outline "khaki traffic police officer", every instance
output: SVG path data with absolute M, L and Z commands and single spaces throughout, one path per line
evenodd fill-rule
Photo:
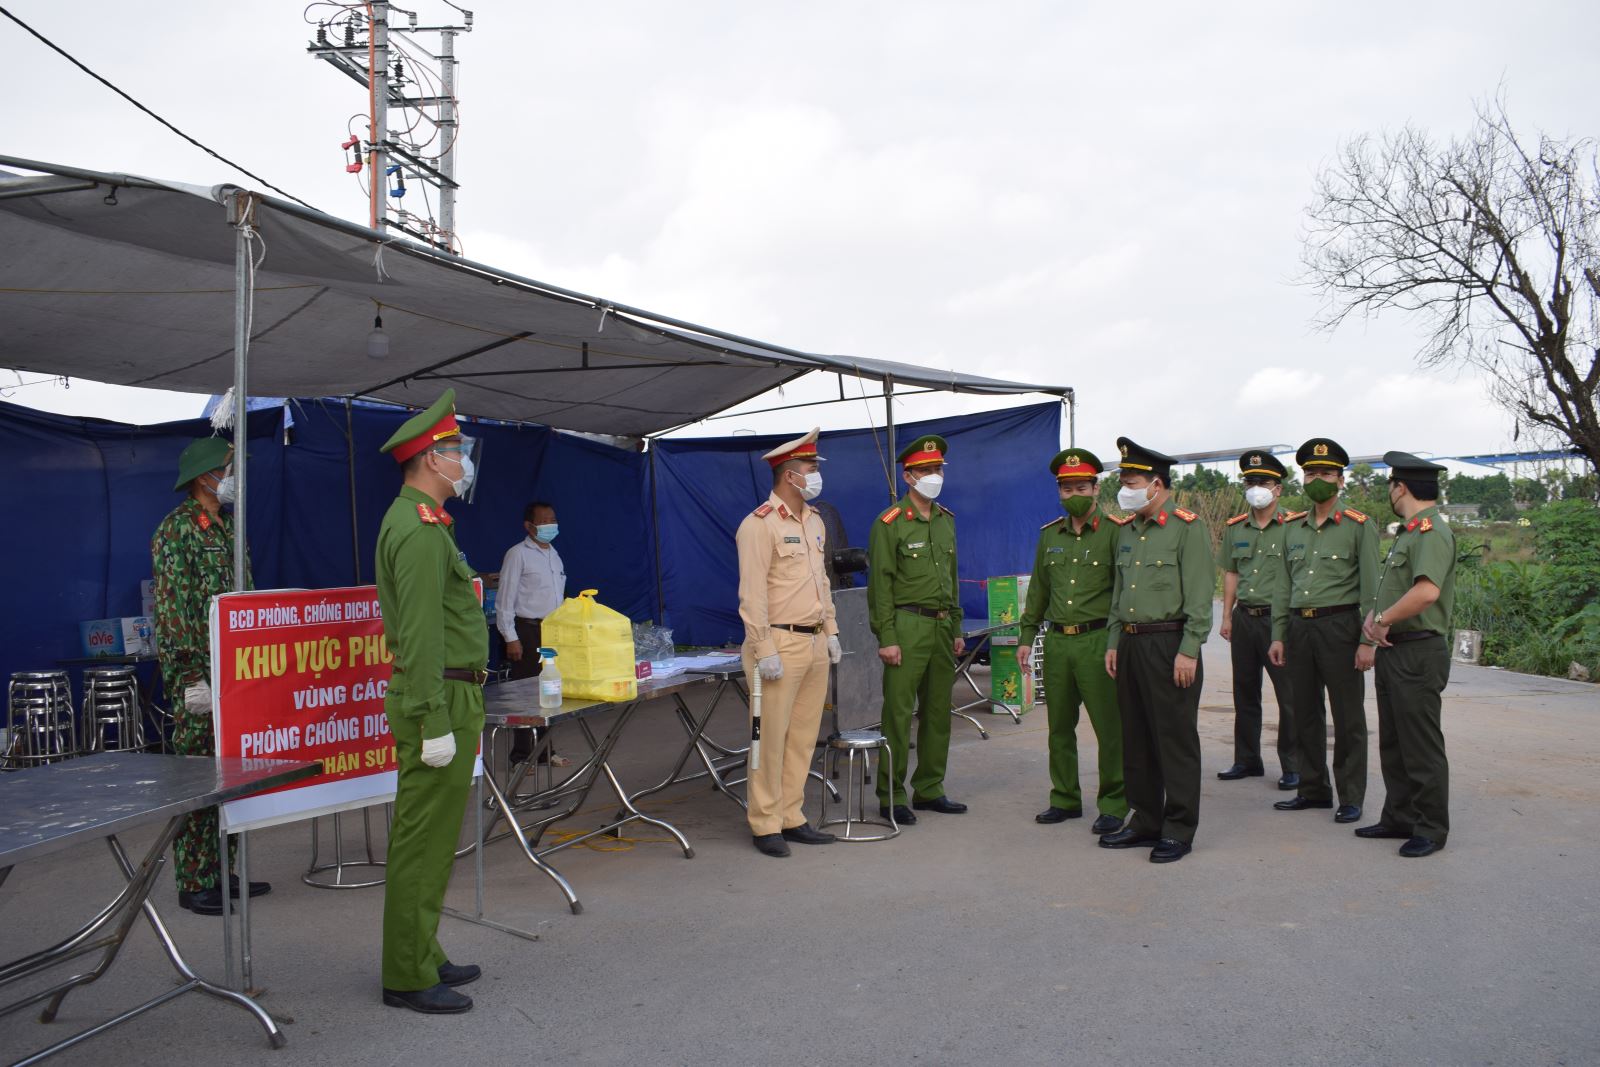
M 748 821 L 756 848 L 767 856 L 789 856 L 788 841 L 826 845 L 836 838 L 808 826 L 802 807 L 827 692 L 829 664 L 839 662 L 841 654 L 834 606 L 824 563 L 826 549 L 823 519 L 807 502 L 820 494 L 822 485 L 816 429 L 765 454 L 774 478 L 770 498 L 743 519 L 736 533 L 739 567 L 739 611 L 746 631 L 742 651 L 746 675 L 759 670 L 762 681 L 762 751 L 769 754 L 748 777 Z
M 405 422 L 381 448 L 402 465 L 404 484 L 382 521 L 376 544 L 376 581 L 387 645 L 395 660 L 384 706 L 396 746 L 398 778 L 387 857 L 383 935 L 383 1003 L 426 1013 L 457 1013 L 469 1010 L 473 1001 L 451 988 L 479 978 L 479 967 L 452 965 L 436 939 L 441 907 L 451 871 L 484 718 L 483 685 L 488 652 L 487 627 L 473 583 L 474 574 L 456 544 L 452 518 L 440 508 L 447 499 L 465 493 L 474 477 L 466 439 L 459 432 L 454 413 L 454 390 L 447 390 L 432 406 Z
M 1018 654 L 1019 665 L 1027 671 L 1036 633 L 1043 627 L 1044 641 L 1042 669 L 1048 714 L 1048 752 L 1052 788 L 1049 806 L 1035 817 L 1039 823 L 1056 823 L 1083 816 L 1076 738 L 1080 704 L 1086 708 L 1098 742 L 1098 816 L 1090 829 L 1097 835 L 1119 830 L 1128 811 L 1123 778 L 1121 727 L 1115 683 L 1104 669 L 1117 531 L 1128 519 L 1112 519 L 1099 513 L 1096 501 L 1097 479 L 1104 466 L 1088 450 L 1073 448 L 1058 453 L 1049 463 L 1066 516 L 1056 518 L 1041 529 L 1022 618 Z
M 1200 801 L 1200 747 L 1197 724 L 1202 675 L 1200 649 L 1211 627 L 1214 566 L 1208 533 L 1196 513 L 1169 505 L 1172 457 L 1141 446 L 1125 437 L 1117 439 L 1121 455 L 1119 505 L 1134 517 L 1119 530 L 1105 669 L 1116 681 L 1121 714 L 1127 801 L 1135 811 L 1124 828 L 1099 839 L 1105 848 L 1152 847 L 1150 860 L 1159 863 L 1178 861 L 1191 851 Z
M 1364 672 L 1372 667 L 1374 646 L 1362 636 L 1360 606 L 1369 602 L 1377 590 L 1377 524 L 1360 512 L 1338 506 L 1349 456 L 1341 446 L 1328 438 L 1314 438 L 1302 444 L 1296 456 L 1313 509 L 1286 515 L 1285 582 L 1277 588 L 1273 599 L 1271 663 L 1287 666 L 1292 695 L 1301 780 L 1297 796 L 1273 805 L 1280 811 L 1333 808 L 1326 754 L 1327 701 L 1331 705 L 1335 731 L 1333 778 L 1340 802 L 1334 818 L 1341 823 L 1359 820 L 1367 783 L 1368 733 L 1364 707 Z
M 1270 678 L 1278 705 L 1277 755 L 1282 773 L 1277 783 L 1280 790 L 1296 789 L 1299 785 L 1291 692 L 1285 669 L 1268 660 L 1271 637 L 1271 603 L 1274 592 L 1284 580 L 1285 513 L 1278 504 L 1286 468 L 1269 450 L 1257 449 L 1240 456 L 1239 463 L 1249 510 L 1228 520 L 1219 549 L 1219 565 L 1224 571 L 1223 605 L 1219 633 L 1230 642 L 1235 715 L 1233 764 L 1216 776 L 1227 781 L 1265 774 L 1261 751 L 1263 669 Z
M 942 489 L 947 443 L 936 434 L 918 438 L 897 456 L 909 491 L 873 524 L 869 538 L 868 608 L 870 625 L 879 642 L 879 655 L 884 664 L 882 727 L 893 757 L 893 779 L 880 771 L 877 786 L 881 814 L 908 826 L 918 820 L 905 804 L 911 718 L 919 716 L 917 772 L 912 777 L 911 808 L 954 814 L 965 812 L 967 807 L 944 796 L 944 783 L 948 754 L 955 658 L 963 653 L 954 518 L 950 511 L 934 502 Z
M 1390 501 L 1403 524 L 1381 570 L 1377 594 L 1364 625 L 1366 634 L 1377 643 L 1375 679 L 1379 721 L 1379 745 L 1386 800 L 1379 822 L 1354 831 L 1363 838 L 1408 838 L 1398 854 L 1414 859 L 1443 849 L 1448 836 L 1448 768 L 1441 722 L 1441 694 L 1449 679 L 1450 654 L 1447 636 L 1453 604 L 1456 560 L 1454 537 L 1438 510 L 1438 473 L 1443 467 L 1403 452 L 1388 452 L 1383 460 L 1391 468 Z

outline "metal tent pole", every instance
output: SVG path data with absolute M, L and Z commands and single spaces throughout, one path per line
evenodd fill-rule
M 886 464 L 892 473 L 895 467 L 898 453 L 896 441 L 895 419 L 893 406 L 894 388 L 894 379 L 886 375 L 883 380 L 883 386 L 886 410 L 886 431 L 887 451 Z M 891 504 L 897 499 L 896 486 L 891 472 L 888 488 Z
M 231 222 L 236 230 L 235 251 L 234 395 L 234 473 L 236 492 L 234 515 L 234 591 L 242 591 L 246 588 L 247 558 L 248 471 L 247 454 L 248 437 L 247 364 L 250 301 L 251 255 L 249 232 L 253 222 L 253 197 L 245 191 L 235 191 L 232 196 Z
M 354 585 L 362 585 L 362 572 L 359 536 L 353 428 L 353 401 L 348 396 L 345 401 L 347 448 L 347 462 L 351 515 L 352 554 L 354 570 Z

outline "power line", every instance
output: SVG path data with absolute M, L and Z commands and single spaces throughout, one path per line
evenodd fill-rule
M 0 12 L 31 35 L 84 72 L 126 100 L 134 106 L 191 144 L 271 190 L 312 210 L 317 210 L 314 206 L 271 183 L 255 173 L 225 157 L 184 132 L 118 87 L 94 71 L 1 5 Z

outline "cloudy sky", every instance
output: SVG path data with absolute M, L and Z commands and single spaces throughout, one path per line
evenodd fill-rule
M 1314 175 L 1347 136 L 1415 124 L 1445 136 L 1469 126 L 1473 105 L 1503 87 L 1518 127 L 1571 137 L 1600 134 L 1600 99 L 1591 79 L 1600 5 L 1572 4 L 1113 5 L 1049 2 L 541 3 L 477 0 L 475 32 L 461 40 L 460 227 L 467 256 L 529 276 L 799 349 L 869 356 L 1077 387 L 1079 443 L 1104 448 L 1121 432 L 1175 452 L 1335 435 L 1355 454 L 1398 447 L 1450 455 L 1508 446 L 1511 432 L 1475 377 L 1417 369 L 1417 327 L 1398 316 L 1322 333 L 1312 327 L 1319 299 L 1298 284 L 1300 237 Z M 364 220 L 367 207 L 339 152 L 349 115 L 366 107 L 362 89 L 308 56 L 300 3 L 171 1 L 151 8 L 99 0 L 6 0 L 18 15 L 181 128 L 323 210 Z M 207 184 L 242 178 L 161 128 L 1 19 L 7 98 L 5 153 Z M 142 422 L 197 413 L 193 397 L 130 404 L 124 393 L 77 383 L 9 390 L 9 400 Z M 859 403 L 706 423 L 696 433 L 863 425 L 869 410 Z M 911 397 L 898 408 L 902 421 L 995 405 L 968 398 Z M 832 384 L 789 388 L 789 401 L 832 396 Z M 414 0 L 425 21 L 449 13 L 439 0 Z

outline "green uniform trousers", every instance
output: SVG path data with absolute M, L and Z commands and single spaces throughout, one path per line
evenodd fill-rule
M 1337 789 L 1338 803 L 1360 806 L 1364 803 L 1368 772 L 1368 729 L 1364 705 L 1365 677 L 1354 665 L 1360 639 L 1362 617 L 1359 610 L 1311 619 L 1291 614 L 1285 646 L 1299 752 L 1297 769 L 1301 776 L 1299 796 L 1318 803 L 1332 799 L 1327 758 L 1328 708 L 1331 704 L 1334 729 L 1333 787 Z
M 1124 785 L 1122 731 L 1115 682 L 1105 671 L 1107 629 L 1101 629 L 1071 636 L 1052 631 L 1044 636 L 1043 676 L 1048 712 L 1048 743 L 1052 806 L 1065 809 L 1082 809 L 1076 733 L 1081 705 L 1086 709 L 1097 740 L 1099 781 L 1096 805 L 1100 813 L 1124 819 L 1128 811 Z
M 893 757 L 893 781 L 880 769 L 876 790 L 880 805 L 905 804 L 911 720 L 914 713 L 919 716 L 916 771 L 911 778 L 913 800 L 933 800 L 943 795 L 951 726 L 951 695 L 954 678 L 953 642 L 958 631 L 954 622 L 897 611 L 895 622 L 902 658 L 900 666 L 884 666 L 882 728 Z
M 1389 828 L 1445 843 L 1448 836 L 1448 765 L 1441 723 L 1441 694 L 1448 681 L 1451 651 L 1441 635 L 1378 649 L 1374 671 L 1378 710 L 1380 764 L 1387 794 L 1380 822 Z
M 1203 664 L 1197 655 L 1194 683 L 1182 689 L 1173 680 L 1174 662 L 1184 635 L 1176 632 L 1122 635 L 1119 643 L 1116 690 L 1121 716 L 1127 803 L 1135 810 L 1128 827 L 1141 836 L 1168 838 L 1192 845 L 1198 822 L 1200 798 L 1200 744 L 1198 734 L 1198 709 L 1203 679 Z
M 219 808 L 214 806 L 199 810 L 185 817 L 174 841 L 174 871 L 178 890 L 193 893 L 216 887 L 221 877 Z M 214 723 L 211 713 L 192 714 L 185 705 L 181 690 L 175 698 L 173 743 L 174 753 L 181 755 L 215 757 Z M 237 836 L 229 835 L 229 869 L 237 874 Z
M 383 928 L 382 986 L 395 991 L 416 991 L 439 984 L 438 967 L 448 960 L 436 937 L 443 901 L 453 866 L 479 740 L 485 721 L 482 689 L 469 683 L 450 681 L 443 687 L 457 752 L 452 763 L 435 769 L 422 763 L 422 720 L 390 716 L 390 726 L 395 740 L 398 778 L 387 856 Z
M 1294 729 L 1293 701 L 1287 670 L 1273 665 L 1267 657 L 1272 635 L 1270 614 L 1251 616 L 1237 604 L 1232 615 L 1230 654 L 1233 672 L 1233 694 L 1235 713 L 1234 744 L 1234 763 L 1257 772 L 1264 772 L 1261 748 L 1263 717 L 1262 692 L 1262 672 L 1270 679 L 1278 705 L 1278 724 L 1276 750 L 1281 773 L 1286 775 L 1297 771 L 1297 745 Z

